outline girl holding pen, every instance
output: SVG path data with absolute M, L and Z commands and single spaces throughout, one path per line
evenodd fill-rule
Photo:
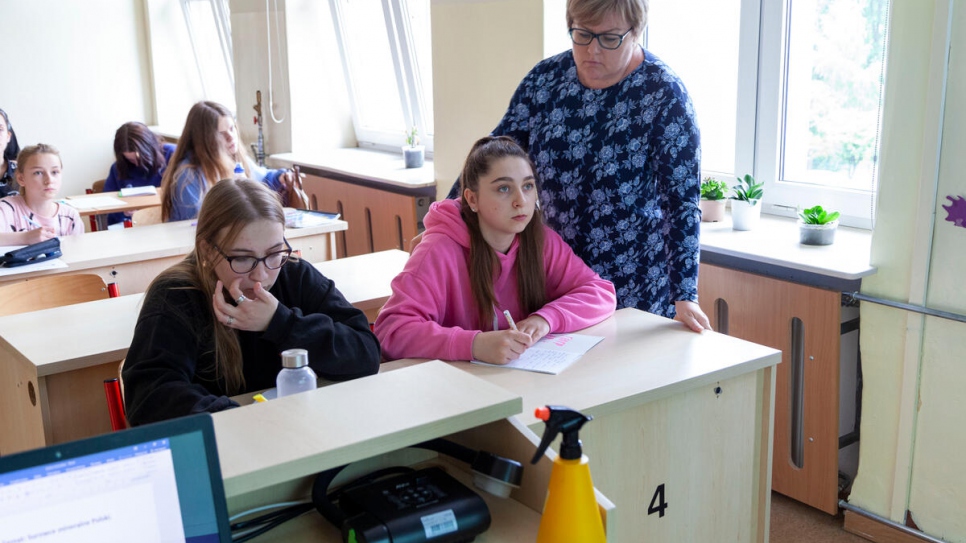
M 615 312 L 616 300 L 614 286 L 591 270 L 556 233 L 543 225 L 538 203 L 538 181 L 526 152 L 509 137 L 485 137 L 474 143 L 460 177 L 462 199 L 435 202 L 424 220 L 426 230 L 403 271 L 392 282 L 393 293 L 380 313 L 374 327 L 386 359 L 410 358 L 473 359 L 502 365 L 515 359 L 535 342 L 550 332 L 572 332 L 600 322 Z
M 20 194 L 8 196 L 0 200 L 0 245 L 27 245 L 66 235 L 84 234 L 83 224 L 76 209 L 58 202 L 57 197 L 61 187 L 62 163 L 59 153 L 54 147 L 42 143 L 24 148 L 19 154 L 17 162 L 16 180 L 20 188 Z

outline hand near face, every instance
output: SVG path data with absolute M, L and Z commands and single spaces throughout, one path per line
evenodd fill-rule
M 534 343 L 538 341 L 550 332 L 550 325 L 544 318 L 538 315 L 532 315 L 525 319 L 521 320 L 516 323 L 518 330 L 529 335 Z
M 240 287 L 241 277 L 232 282 L 227 289 L 229 296 L 237 302 L 235 306 L 225 300 L 225 286 L 220 280 L 216 282 L 215 292 L 212 299 L 215 317 L 220 323 L 234 329 L 249 331 L 264 331 L 269 325 L 277 307 L 278 302 L 271 293 L 263 289 L 261 283 L 255 283 L 254 287 L 255 299 L 244 297 Z
M 472 354 L 474 359 L 494 364 L 505 364 L 517 359 L 523 352 L 533 344 L 533 339 L 526 333 L 519 331 L 505 330 L 478 333 L 475 337 L 472 346 Z

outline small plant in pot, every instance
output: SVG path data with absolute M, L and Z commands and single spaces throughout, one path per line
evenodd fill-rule
M 760 220 L 761 206 L 760 202 L 763 195 L 763 183 L 756 183 L 751 174 L 746 174 L 738 179 L 738 184 L 733 188 L 732 205 L 732 211 L 733 229 L 742 231 L 751 230 Z
M 405 166 L 407 168 L 421 168 L 424 164 L 424 146 L 419 145 L 418 132 L 417 127 L 413 126 L 407 133 L 406 141 L 407 145 L 402 147 Z
M 815 206 L 798 212 L 799 217 L 800 239 L 800 243 L 806 245 L 830 245 L 834 242 L 835 234 L 838 224 L 839 212 L 828 212 L 820 205 Z
M 701 198 L 699 203 L 702 214 L 702 222 L 716 222 L 721 221 L 725 218 L 726 196 L 729 189 L 727 184 L 712 177 L 706 177 L 700 186 Z

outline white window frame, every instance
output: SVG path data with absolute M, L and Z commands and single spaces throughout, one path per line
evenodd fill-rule
M 406 143 L 406 127 L 416 126 L 420 144 L 425 145 L 427 156 L 432 156 L 433 146 L 433 134 L 427 129 L 426 114 L 421 105 L 425 102 L 424 89 L 433 82 L 422 82 L 420 79 L 412 33 L 409 23 L 407 0 L 367 0 L 381 2 L 383 8 L 385 29 L 388 35 L 401 109 L 406 126 L 397 131 L 377 130 L 360 125 L 359 105 L 355 99 L 354 84 L 349 57 L 346 53 L 346 41 L 343 27 L 342 0 L 332 0 L 330 4 L 342 61 L 344 74 L 349 90 L 349 99 L 358 146 L 399 152 L 400 147 Z
M 847 189 L 785 181 L 781 179 L 782 142 L 785 100 L 785 68 L 790 0 L 741 0 L 739 66 L 734 172 L 702 171 L 702 177 L 709 175 L 727 181 L 731 187 L 737 183 L 736 177 L 750 172 L 757 181 L 764 182 L 763 213 L 792 217 L 797 216 L 797 208 L 819 204 L 827 209 L 841 211 L 840 224 L 868 229 L 872 228 L 877 187 L 866 190 Z M 878 163 L 872 175 L 878 178 Z M 877 141 L 876 154 L 881 144 L 881 136 Z

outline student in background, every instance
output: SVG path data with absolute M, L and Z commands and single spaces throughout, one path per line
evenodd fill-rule
M 128 122 L 119 127 L 115 134 L 114 151 L 116 161 L 111 167 L 103 188 L 103 192 L 116 192 L 123 188 L 149 186 L 159 187 L 168 162 L 175 150 L 175 145 L 162 142 L 147 126 L 139 122 Z M 108 215 L 108 225 L 121 222 L 133 213 L 112 213 Z
M 614 313 L 616 297 L 613 285 L 593 272 L 555 232 L 544 226 L 537 200 L 538 185 L 533 166 L 524 150 L 509 137 L 485 137 L 474 143 L 460 176 L 462 199 L 434 202 L 424 220 L 427 229 L 402 272 L 392 282 L 392 293 L 374 325 L 387 359 L 416 357 L 455 360 L 475 359 L 500 365 L 514 360 L 532 344 L 550 332 L 571 332 L 597 323 Z M 503 315 L 507 309 L 516 322 L 516 331 Z
M 26 245 L 40 242 L 55 237 L 84 234 L 84 228 L 77 210 L 56 200 L 61 187 L 62 163 L 59 152 L 53 147 L 42 143 L 24 148 L 19 154 L 17 162 L 16 180 L 20 188 L 20 193 L 0 199 L 0 245 Z
M 9 195 L 18 193 L 18 187 L 15 176 L 17 162 L 16 161 L 17 156 L 20 151 L 16 136 L 10 123 L 7 113 L 0 108 L 0 150 L 2 150 L 2 157 L 0 157 L 0 198 L 5 197 Z
M 163 177 L 162 219 L 166 222 L 196 218 L 207 191 L 219 180 L 237 177 L 246 177 L 262 182 L 282 196 L 283 205 L 288 205 L 290 194 L 295 194 L 294 173 L 286 169 L 268 170 L 257 165 L 248 155 L 244 145 L 240 142 L 234 117 L 228 109 L 216 102 L 205 101 L 194 104 L 188 114 L 183 131 L 172 159 L 174 166 L 168 168 Z
M 228 396 L 274 387 L 281 365 L 280 352 L 292 348 L 308 349 L 310 366 L 321 378 L 345 380 L 377 373 L 381 350 L 364 314 L 347 302 L 331 281 L 320 274 L 313 265 L 291 257 L 292 249 L 284 237 L 284 212 L 276 195 L 261 183 L 242 179 L 226 179 L 209 189 L 198 217 L 194 250 L 181 262 L 161 273 L 148 287 L 122 373 L 127 418 L 134 425 L 201 412 L 214 412 L 237 406 Z

